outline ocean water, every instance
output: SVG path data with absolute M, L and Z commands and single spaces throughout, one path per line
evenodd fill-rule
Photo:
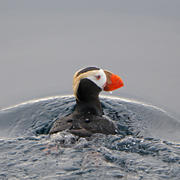
M 114 97 L 101 96 L 101 100 L 105 115 L 115 122 L 118 127 L 118 134 L 112 135 L 95 134 L 89 138 L 80 138 L 65 131 L 49 136 L 48 132 L 53 122 L 59 117 L 65 116 L 73 112 L 75 101 L 74 96 L 57 96 L 48 98 L 40 99 L 27 102 L 5 109 L 0 110 L 0 179 L 38 179 L 49 180 L 58 179 L 62 180 L 87 179 L 126 179 L 130 180 L 151 179 L 179 179 L 180 175 L 180 122 L 163 110 L 154 106 L 132 100 Z

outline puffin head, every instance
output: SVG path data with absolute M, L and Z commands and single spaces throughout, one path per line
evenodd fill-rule
M 97 97 L 101 91 L 111 91 L 115 90 L 124 86 L 124 84 L 122 80 L 119 76 L 112 73 L 112 72 L 95 67 L 87 67 L 76 72 L 73 79 L 73 91 L 75 96 L 77 100 L 88 99 L 88 98 Z

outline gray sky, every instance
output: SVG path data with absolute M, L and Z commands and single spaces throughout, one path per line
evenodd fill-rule
M 12 1 L 6 0 L 0 2 L 0 83 L 1 90 L 0 97 L 0 108 L 5 107 L 29 100 L 54 95 L 72 94 L 72 77 L 75 71 L 83 67 L 94 65 L 107 69 L 121 76 L 125 83 L 125 87 L 116 91 L 112 94 L 122 97 L 128 97 L 147 102 L 161 107 L 169 111 L 179 114 L 180 102 L 180 21 L 180 0 L 175 0 L 171 1 L 167 0 L 136 1 L 104 0 L 75 0 L 64 1 L 56 0 L 22 1 L 14 0 Z

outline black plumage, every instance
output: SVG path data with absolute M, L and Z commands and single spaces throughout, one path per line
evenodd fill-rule
M 103 90 L 90 80 L 86 78 L 84 78 L 80 80 L 78 88 L 76 93 L 76 104 L 74 112 L 70 115 L 59 119 L 55 121 L 49 133 L 51 134 L 66 130 L 77 136 L 86 137 L 90 136 L 95 133 L 111 134 L 115 134 L 116 132 L 116 127 L 114 123 L 110 120 L 104 117 L 102 107 L 99 98 L 99 93 Z

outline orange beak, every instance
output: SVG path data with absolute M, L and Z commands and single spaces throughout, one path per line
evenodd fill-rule
M 111 91 L 115 90 L 124 86 L 124 84 L 122 80 L 119 76 L 112 73 L 108 71 L 104 70 L 105 73 L 107 78 L 107 81 L 104 88 L 104 91 Z

